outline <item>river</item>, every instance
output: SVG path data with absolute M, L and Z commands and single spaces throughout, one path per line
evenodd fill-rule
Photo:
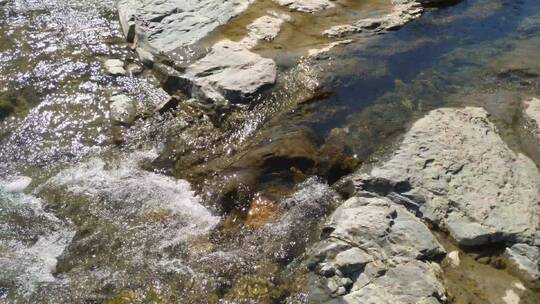
M 166 113 L 155 109 L 169 98 L 149 69 L 145 69 L 124 40 L 113 1 L 9 0 L 0 3 L 0 303 L 281 303 L 301 293 L 305 283 L 301 264 L 303 251 L 315 240 L 320 223 L 331 208 L 296 210 L 288 205 L 326 194 L 327 186 L 360 166 L 375 163 L 390 152 L 411 123 L 430 110 L 444 106 L 481 106 L 487 109 L 509 147 L 526 154 L 540 165 L 540 158 L 519 135 L 516 119 L 520 99 L 540 95 L 540 2 L 535 0 L 467 0 L 451 6 L 428 10 L 421 18 L 392 33 L 356 40 L 337 49 L 330 58 L 308 59 L 297 64 L 299 50 L 311 45 L 308 37 L 293 46 L 286 57 L 264 48 L 254 51 L 277 60 L 281 75 L 275 88 L 261 96 L 256 104 L 243 106 L 226 113 L 209 113 L 184 105 Z M 132 126 L 111 123 L 109 96 L 121 93 L 135 100 L 140 114 Z M 121 58 L 130 68 L 127 76 L 114 77 L 104 72 L 104 60 Z M 474 298 L 457 284 L 455 303 L 487 303 L 481 294 Z M 209 40 L 235 34 L 234 23 L 215 32 Z M 380 10 L 381 4 L 355 8 L 361 10 Z M 523 297 L 523 303 L 534 303 L 538 294 Z M 302 218 L 309 229 L 297 225 Z

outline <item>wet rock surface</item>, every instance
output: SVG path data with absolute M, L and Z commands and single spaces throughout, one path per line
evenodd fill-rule
M 282 6 L 286 6 L 292 10 L 296 10 L 298 11 L 311 13 L 315 12 L 334 7 L 333 1 L 325 0 L 273 0 Z

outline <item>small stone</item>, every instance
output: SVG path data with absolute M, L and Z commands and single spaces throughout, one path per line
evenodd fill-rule
M 131 98 L 125 95 L 116 95 L 111 97 L 110 112 L 111 118 L 114 122 L 124 124 L 129 124 L 133 123 L 136 117 L 136 108 L 135 104 Z
M 104 66 L 107 74 L 114 76 L 125 76 L 127 73 L 125 69 L 124 68 L 124 62 L 118 59 L 109 59 L 104 62 Z
M 142 74 L 144 70 L 140 65 L 136 64 L 129 64 L 127 68 L 127 70 L 128 74 L 132 76 L 136 76 Z
M 347 288 L 351 286 L 352 286 L 353 282 L 350 278 L 341 278 L 341 285 Z
M 321 268 L 320 267 L 319 274 L 326 277 L 331 277 L 335 275 L 336 271 L 336 270 L 333 266 L 328 264 L 324 264 Z
M 328 278 L 327 286 L 330 292 L 332 293 L 336 293 L 338 290 L 340 286 L 339 285 L 334 278 L 330 278 L 329 280 Z
M 449 263 L 450 266 L 456 268 L 454 267 L 458 267 L 460 264 L 459 250 L 458 252 L 457 250 L 455 251 L 450 252 L 447 256 Z
M 338 288 L 336 292 L 336 295 L 341 296 L 345 294 L 347 293 L 345 292 L 347 292 L 345 287 L 342 286 Z
M 346 274 L 361 270 L 366 264 L 372 260 L 369 255 L 362 250 L 358 248 L 352 248 L 342 252 L 336 255 L 334 263 L 339 270 L 343 273 Z

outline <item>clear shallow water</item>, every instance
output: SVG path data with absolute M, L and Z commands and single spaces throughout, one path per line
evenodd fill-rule
M 540 48 L 540 3 L 536 1 L 485 0 L 465 1 L 458 5 L 431 12 L 397 32 L 354 43 L 333 54 L 329 60 L 318 60 L 301 65 L 302 85 L 317 92 L 317 97 L 304 104 L 303 88 L 295 88 L 295 71 L 282 77 L 276 94 L 253 109 L 224 117 L 225 132 L 214 127 L 210 118 L 198 112 L 151 117 L 126 130 L 125 144 L 115 142 L 115 131 L 108 117 L 108 96 L 117 90 L 135 98 L 142 107 L 151 107 L 164 97 L 149 76 L 113 78 L 102 73 L 102 59 L 111 57 L 132 60 L 119 32 L 112 1 L 11 1 L 3 7 L 4 17 L 0 21 L 0 99 L 18 105 L 0 123 L 0 180 L 19 173 L 34 178 L 26 194 L 0 192 L 0 264 L 10 270 L 0 275 L 0 302 L 43 303 L 142 303 L 146 302 L 217 303 L 219 298 L 235 301 L 282 302 L 288 295 L 303 289 L 302 272 L 295 259 L 316 233 L 316 224 L 324 212 L 300 204 L 299 210 L 289 208 L 296 201 L 312 201 L 325 194 L 325 185 L 310 180 L 293 200 L 281 200 L 298 183 L 313 173 L 333 180 L 374 156 L 384 153 L 413 120 L 432 108 L 447 105 L 479 105 L 487 108 L 513 148 L 521 149 L 514 118 L 521 98 L 540 94 L 538 56 Z M 192 191 L 213 178 L 221 180 L 220 170 L 200 173 L 196 169 L 176 165 L 177 175 L 196 175 L 193 185 L 155 172 L 154 152 L 142 152 L 184 141 L 174 149 L 196 146 L 197 152 L 174 160 L 180 163 L 187 157 L 202 165 L 216 153 L 218 162 L 271 143 L 276 137 L 268 136 L 260 143 L 258 133 L 285 134 L 306 127 L 315 138 L 315 154 L 323 155 L 301 174 L 283 177 L 282 162 L 265 171 L 253 188 L 246 188 L 247 206 L 238 198 L 231 200 L 243 214 L 216 216 L 220 201 L 205 200 Z M 335 166 L 323 156 L 338 155 L 337 165 L 349 160 L 351 165 Z M 212 182 L 205 190 L 218 190 Z M 299 218 L 304 225 L 293 225 Z M 188 127 L 196 124 L 195 133 Z

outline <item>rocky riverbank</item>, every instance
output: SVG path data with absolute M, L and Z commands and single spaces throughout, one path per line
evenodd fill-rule
M 506 266 L 510 272 L 517 275 L 526 287 L 508 286 L 506 292 L 499 298 L 492 298 L 490 303 L 518 303 L 521 295 L 528 292 L 526 302 L 534 301 L 538 297 L 527 298 L 538 285 L 540 256 L 540 170 L 528 157 L 510 150 L 498 135 L 498 131 L 490 121 L 485 110 L 478 108 L 434 110 L 415 123 L 405 136 L 399 148 L 389 159 L 367 173 L 359 172 L 337 183 L 339 190 L 347 199 L 332 215 L 323 229 L 322 241 L 313 248 L 307 264 L 314 274 L 312 303 L 446 303 L 448 299 L 444 286 L 444 274 L 439 263 L 447 254 L 428 227 L 444 231 L 459 246 L 465 249 L 494 246 L 505 246 Z M 459 267 L 459 257 L 450 254 L 445 258 Z
M 206 36 L 224 26 L 232 19 L 242 14 L 257 0 L 239 0 L 217 3 L 211 0 L 171 1 L 166 2 L 121 0 L 117 2 L 120 20 L 125 36 L 143 62 L 150 66 L 169 90 L 186 95 L 204 102 L 222 104 L 246 102 L 276 82 L 277 67 L 274 59 L 262 57 L 252 50 L 259 42 L 270 42 L 275 39 L 286 24 L 295 22 L 295 15 L 276 11 L 272 5 L 267 6 L 264 14 L 246 25 L 247 35 L 238 40 L 225 39 L 209 45 L 201 43 Z M 351 24 L 340 24 L 321 29 L 320 36 L 341 37 L 356 33 L 374 34 L 397 29 L 420 16 L 425 5 L 440 5 L 446 1 L 389 0 L 390 10 L 376 17 L 359 20 Z M 321 12 L 335 10 L 338 5 L 347 9 L 350 1 L 303 0 L 293 1 L 281 1 L 274 1 L 277 5 L 302 14 L 315 14 L 316 18 L 326 18 Z M 317 55 L 333 47 L 351 41 L 334 41 L 326 45 L 314 44 L 312 49 L 306 55 Z M 281 57 L 289 50 L 281 49 Z
M 292 0 L 174 1 L 134 0 L 84 1 L 50 0 L 36 1 L 7 0 L 0 3 L 0 188 L 0 303 L 290 303 L 514 303 L 535 304 L 540 301 L 538 219 L 540 149 L 538 128 L 540 2 L 533 0 L 414 1 L 410 0 Z

